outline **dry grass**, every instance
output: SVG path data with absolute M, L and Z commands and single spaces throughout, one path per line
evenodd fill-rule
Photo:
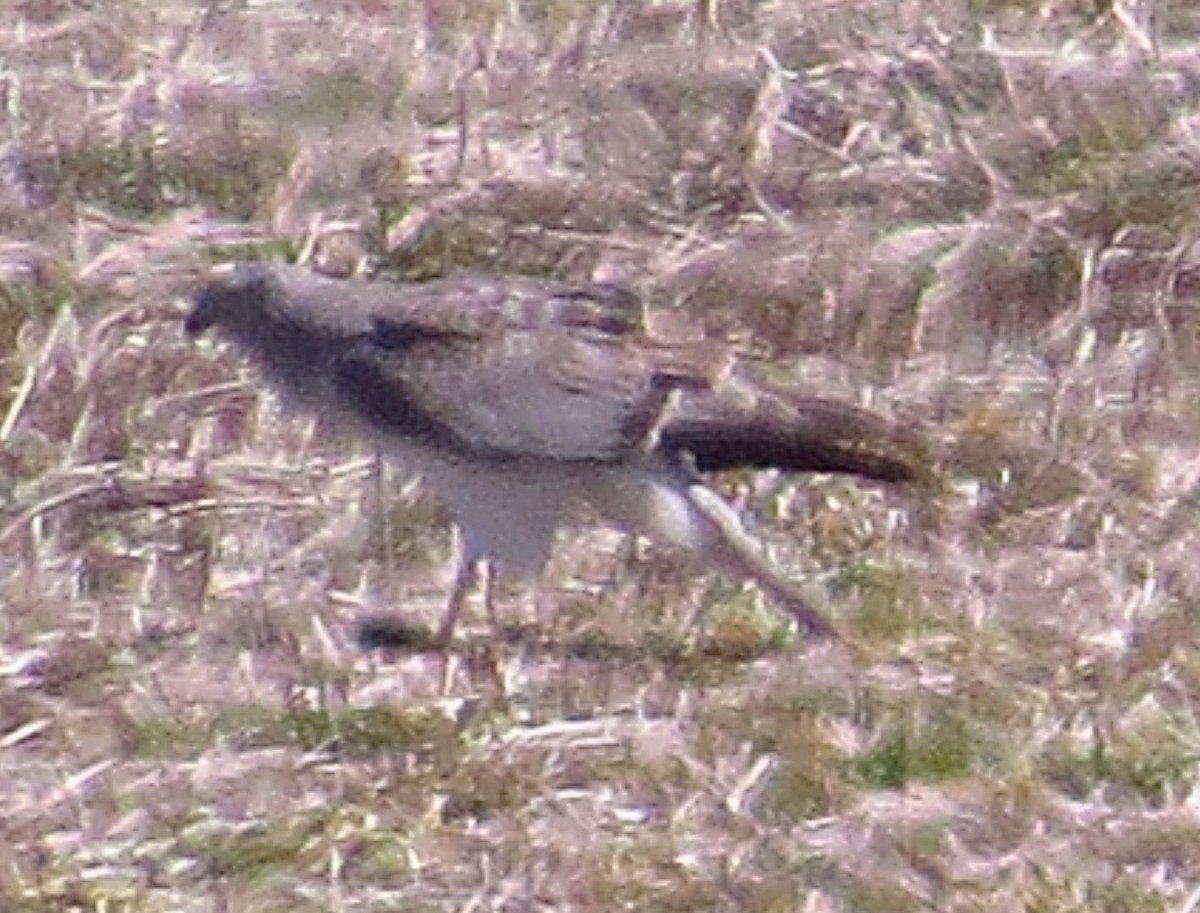
M 0 908 L 7 911 L 579 910 L 1184 913 L 1200 908 L 1200 649 L 1200 42 L 1200 12 L 1187 0 L 1121 4 L 1074 2 L 510 2 L 463 0 L 169 4 L 19 0 L 0 8 L 0 93 L 7 117 L 0 166 Z M 737 338 L 772 378 L 858 400 L 924 424 L 940 453 L 941 491 L 896 494 L 829 479 L 730 478 L 779 561 L 807 580 L 854 637 L 853 650 L 794 643 L 751 592 L 687 572 L 640 545 L 593 533 L 563 547 L 551 580 L 561 611 L 494 639 L 480 613 L 450 658 L 357 649 L 354 625 L 384 611 L 427 625 L 438 613 L 451 543 L 442 516 L 395 474 L 279 413 L 229 352 L 182 340 L 179 299 L 207 263 L 245 255 L 307 255 L 331 272 L 369 267 L 409 278 L 468 268 L 623 279 L 645 294 L 662 321 L 681 310 L 712 333 Z M 521 598 L 504 595 L 506 621 L 521 620 Z

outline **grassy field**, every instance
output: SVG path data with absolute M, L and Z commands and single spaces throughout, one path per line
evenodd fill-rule
M 6 913 L 77 911 L 805 911 L 809 913 L 1189 913 L 1200 910 L 1200 10 L 1192 0 L 1108 3 L 1085 0 L 724 0 L 308 0 L 241 2 L 10 0 L 0 5 L 0 904 Z M 453 541 L 444 517 L 401 472 L 281 411 L 234 352 L 181 334 L 185 298 L 212 264 L 246 256 L 303 259 L 334 275 L 364 269 L 407 280 L 469 269 L 622 280 L 646 297 L 654 321 L 688 320 L 737 344 L 762 378 L 864 404 L 923 428 L 937 457 L 937 483 L 899 492 L 827 477 L 732 476 L 721 481 L 773 554 L 849 634 L 846 647 L 799 642 L 756 594 L 617 535 L 591 531 L 561 543 L 548 584 L 559 611 L 530 621 L 521 591 L 501 592 L 502 631 L 492 630 L 478 601 L 450 655 L 359 647 L 358 625 L 381 614 L 431 628 L 441 611 Z

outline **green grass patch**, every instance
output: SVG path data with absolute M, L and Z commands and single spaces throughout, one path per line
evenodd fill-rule
M 852 760 L 850 768 L 855 778 L 871 788 L 901 789 L 914 782 L 938 782 L 966 777 L 972 772 L 981 756 L 981 744 L 966 720 L 952 715 L 934 720 L 902 723 L 885 729 L 878 738 L 875 745 Z

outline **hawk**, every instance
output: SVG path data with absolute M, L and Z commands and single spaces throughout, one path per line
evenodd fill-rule
M 437 640 L 444 645 L 452 637 L 475 567 L 485 559 L 501 572 L 535 576 L 543 570 L 559 529 L 597 521 L 699 554 L 709 567 L 755 584 L 810 635 L 832 635 L 833 627 L 768 563 L 732 508 L 704 480 L 709 473 L 742 467 L 846 473 L 888 482 L 910 481 L 921 472 L 921 442 L 909 430 L 867 411 L 827 399 L 796 396 L 755 383 L 732 366 L 723 345 L 657 339 L 645 329 L 641 302 L 631 291 L 615 285 L 582 285 L 531 277 L 465 274 L 416 283 L 326 278 L 299 267 L 242 262 L 215 279 L 195 296 L 184 326 L 190 336 L 215 327 L 250 358 L 284 399 L 369 439 L 420 475 L 426 487 L 445 505 L 461 532 L 458 570 Z

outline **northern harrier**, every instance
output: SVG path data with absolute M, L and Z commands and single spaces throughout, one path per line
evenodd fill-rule
M 576 285 L 535 278 L 466 275 L 413 284 L 324 278 L 298 267 L 246 263 L 200 291 L 185 322 L 192 336 L 215 325 L 255 362 L 284 398 L 365 434 L 418 473 L 449 510 L 462 531 L 459 567 L 438 640 L 450 639 L 476 564 L 488 559 L 501 571 L 538 575 L 546 563 L 559 528 L 594 520 L 698 553 L 711 567 L 755 583 L 810 634 L 829 635 L 832 627 L 763 558 L 732 510 L 702 479 L 706 472 L 742 467 L 850 473 L 891 482 L 910 480 L 919 471 L 920 447 L 913 434 L 872 413 L 832 401 L 771 392 L 730 369 L 725 354 L 710 343 L 673 343 L 652 338 L 644 329 L 640 301 L 629 291 L 612 285 Z

